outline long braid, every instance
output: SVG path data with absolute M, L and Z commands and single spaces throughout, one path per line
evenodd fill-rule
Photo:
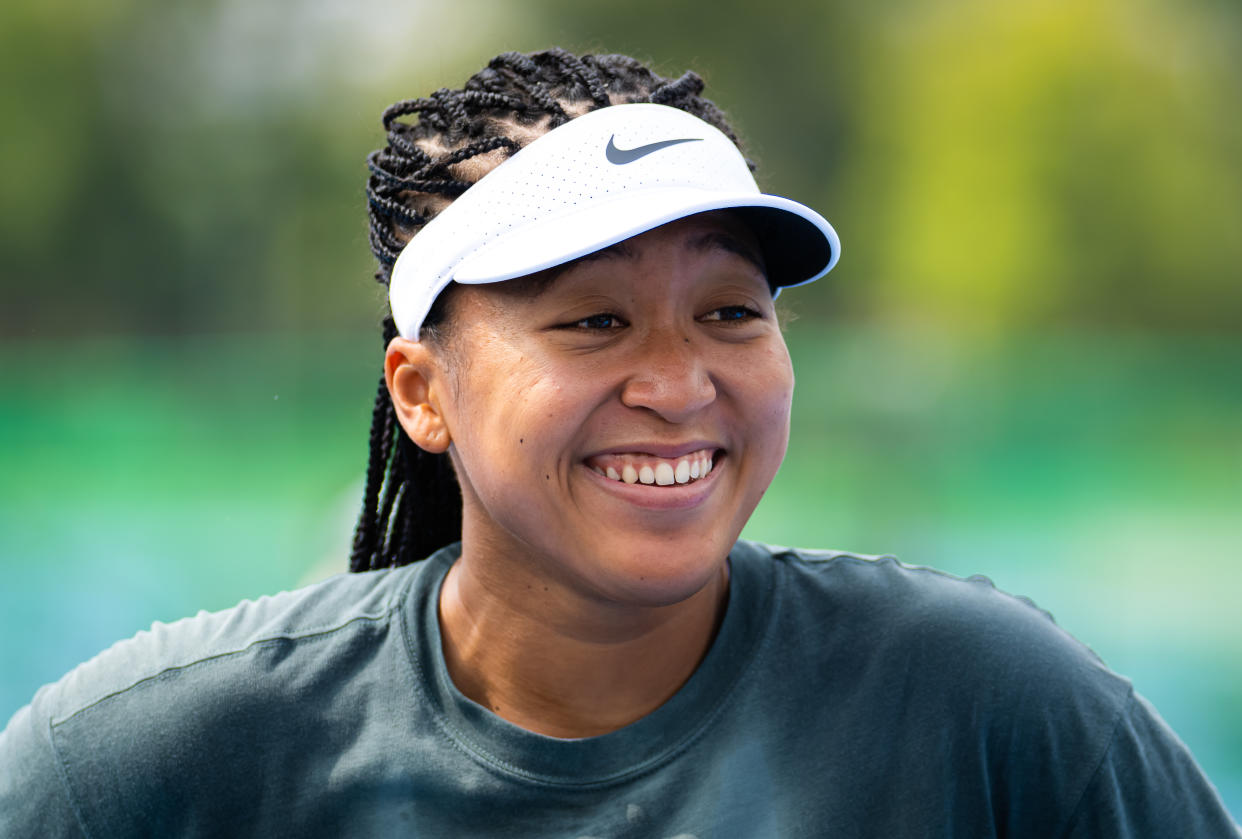
M 363 506 L 356 526 L 350 561 L 350 571 L 363 571 L 375 567 L 376 558 L 382 554 L 378 549 L 382 545 L 380 533 L 388 524 L 376 511 L 380 492 L 390 471 L 390 463 L 393 453 L 392 441 L 397 425 L 394 409 L 386 387 L 385 376 L 381 374 L 373 409 L 370 436 L 370 453 L 364 489 Z M 384 323 L 385 344 L 398 333 L 390 316 Z
M 692 72 L 673 80 L 661 77 L 635 59 L 622 55 L 575 55 L 559 48 L 527 55 L 513 52 L 497 55 L 459 90 L 439 89 L 427 97 L 400 101 L 383 111 L 380 122 L 387 136 L 387 146 L 367 156 L 368 239 L 379 266 L 375 279 L 387 287 L 396 258 L 410 238 L 485 173 L 539 135 L 587 111 L 620 103 L 654 102 L 680 108 L 714 125 L 741 146 L 721 111 L 701 95 L 704 80 Z M 382 375 L 372 411 L 369 455 L 362 508 L 357 522 L 350 562 L 352 572 L 407 564 L 461 538 L 461 495 L 449 456 L 420 450 L 399 427 Z M 445 296 L 441 295 L 424 321 L 422 338 L 434 342 L 447 330 Z M 390 316 L 383 321 L 384 348 L 398 333 Z

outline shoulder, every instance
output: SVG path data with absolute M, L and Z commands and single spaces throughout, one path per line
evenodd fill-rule
M 762 683 L 781 685 L 779 697 L 765 691 L 766 705 L 793 694 L 796 705 L 782 716 L 810 720 L 808 730 L 831 732 L 833 749 L 851 754 L 851 777 L 861 797 L 887 787 L 901 789 L 906 799 L 949 808 L 956 819 L 978 812 L 1013 836 L 1179 835 L 1184 836 L 1235 835 L 1217 797 L 1185 748 L 1128 683 L 1030 601 L 1004 593 L 984 577 L 960 578 L 886 557 L 747 544 L 738 554 L 776 580 L 765 658 L 772 662 Z M 943 768 L 950 766 L 952 783 L 943 784 Z
M 797 639 L 798 644 L 772 647 L 773 655 L 798 657 L 782 668 L 802 673 L 825 728 L 862 732 L 856 748 L 927 797 L 950 796 L 960 814 L 982 812 L 1003 802 L 1005 811 L 996 815 L 1010 825 L 1025 825 L 1029 835 L 1055 835 L 1078 801 L 1104 754 L 1132 695 L 1129 682 L 1108 669 L 1094 653 L 1055 624 L 1051 617 L 1028 600 L 1003 593 L 984 577 L 960 578 L 884 556 L 766 548 L 777 583 L 774 638 Z M 926 770 L 933 765 L 954 766 L 956 783 L 945 788 L 932 782 Z
M 947 701 L 999 703 L 1041 719 L 1055 703 L 1085 703 L 1095 724 L 1106 727 L 1124 706 L 1132 688 L 1128 681 L 1109 670 L 1095 653 L 1056 624 L 1051 615 L 1026 598 L 1004 593 L 984 576 L 961 578 L 929 568 L 905 564 L 890 556 L 874 556 L 835 551 L 815 551 L 756 545 L 758 552 L 770 558 L 780 591 L 779 632 L 796 633 L 808 642 L 821 662 L 867 669 L 867 673 L 903 682 L 903 690 L 931 692 L 927 699 L 937 705 Z
M 311 586 L 242 602 L 228 610 L 200 613 L 172 623 L 154 623 L 151 628 L 117 643 L 39 691 L 32 706 L 54 726 L 94 706 L 179 679 L 184 683 L 204 682 L 202 687 L 219 689 L 223 686 L 212 678 L 212 672 L 236 667 L 241 661 L 261 659 L 279 649 L 285 657 L 294 649 L 300 652 L 347 642 L 350 638 L 384 629 L 400 602 L 400 595 L 414 567 L 361 574 L 342 574 Z
M 269 785 L 297 784 L 298 771 L 331 765 L 341 737 L 358 737 L 369 708 L 397 706 L 414 688 L 403 617 L 411 588 L 428 582 L 430 560 L 397 569 L 339 576 L 308 587 L 240 603 L 231 609 L 161 624 L 116 644 L 39 691 L 30 705 L 20 710 L 0 736 L 0 811 L 7 810 L 14 824 L 41 823 L 52 817 L 81 823 L 88 832 L 110 825 L 127 834 L 175 834 L 169 824 L 219 825 L 259 817 L 259 813 L 236 809 L 256 800 L 246 791 L 257 776 Z
M 989 578 L 979 575 L 963 578 L 924 566 L 907 564 L 890 555 L 871 555 L 840 551 L 811 550 L 751 543 L 756 554 L 771 560 L 791 607 L 822 613 L 825 619 L 844 617 L 887 628 L 890 633 L 903 633 L 916 628 L 921 636 L 939 630 L 972 634 L 1035 629 L 1066 637 L 1049 614 L 1027 598 L 1002 592 Z

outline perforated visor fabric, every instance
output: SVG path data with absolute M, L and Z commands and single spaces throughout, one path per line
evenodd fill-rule
M 559 265 L 674 220 L 705 211 L 738 207 L 758 235 L 774 287 L 801 284 L 825 274 L 836 261 L 840 246 L 832 227 L 818 213 L 788 199 L 761 194 L 740 153 L 729 138 L 711 125 L 681 110 L 661 105 L 637 104 L 607 107 L 579 117 L 538 138 L 481 179 L 416 235 L 397 260 L 390 285 L 390 300 L 400 334 L 414 339 L 437 294 L 450 282 L 481 284 L 511 279 Z

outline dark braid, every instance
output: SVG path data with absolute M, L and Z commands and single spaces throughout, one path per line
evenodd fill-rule
M 422 175 L 426 178 L 448 171 L 449 167 L 478 155 L 502 148 L 512 154 L 521 148 L 520 144 L 508 137 L 491 137 L 476 142 L 445 155 L 423 170 Z M 454 185 L 462 184 L 467 188 L 474 182 L 450 181 Z
M 720 109 L 702 96 L 703 80 L 691 71 L 675 80 L 665 79 L 632 57 L 620 55 L 574 55 L 560 48 L 527 55 L 513 52 L 497 55 L 459 90 L 439 89 L 428 97 L 401 101 L 386 109 L 381 118 L 388 145 L 367 156 L 368 177 L 369 242 L 379 265 L 376 280 L 387 286 L 395 260 L 408 240 L 475 181 L 537 136 L 585 112 L 613 104 L 652 102 L 678 107 L 714 125 L 741 146 Z M 354 572 L 408 564 L 461 537 L 461 493 L 448 454 L 430 454 L 414 444 L 399 426 L 382 375 L 373 406 L 369 456 L 362 508 L 356 528 L 350 564 Z M 422 340 L 442 341 L 448 332 L 446 292 L 436 300 L 422 327 Z M 398 334 L 391 316 L 383 321 L 384 347 Z M 416 115 L 417 122 L 402 121 Z

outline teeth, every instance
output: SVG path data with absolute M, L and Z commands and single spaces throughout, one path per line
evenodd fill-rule
M 588 464 L 592 470 L 611 480 L 632 484 L 637 483 L 662 486 L 683 485 L 707 476 L 713 467 L 710 450 L 704 450 L 674 460 L 641 454 L 600 457 L 600 462 Z
M 657 485 L 664 486 L 672 485 L 675 481 L 674 469 L 667 462 L 661 462 L 656 466 L 655 473 L 655 478 Z

